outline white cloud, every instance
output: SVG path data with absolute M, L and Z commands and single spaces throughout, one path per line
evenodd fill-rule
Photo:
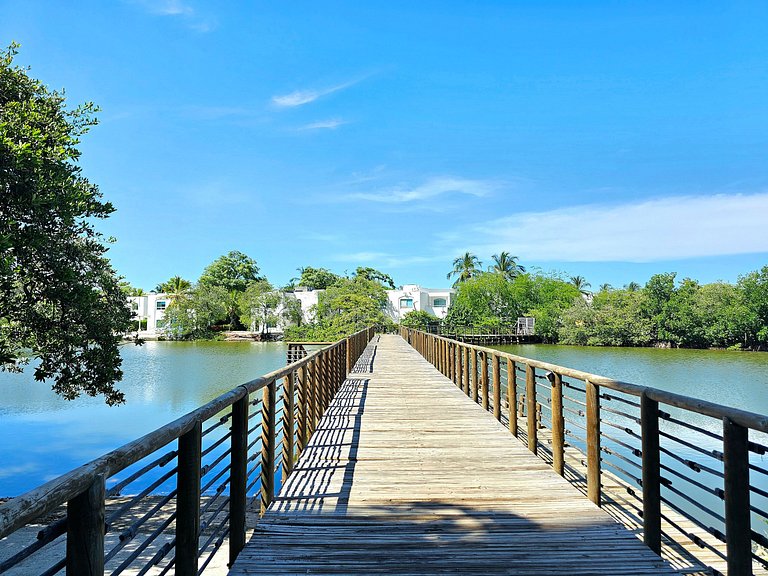
M 305 125 L 300 128 L 302 130 L 333 129 L 335 129 L 340 126 L 348 123 L 349 122 L 342 119 L 328 119 L 330 120 L 319 121 L 315 122 Z
M 362 79 L 357 79 L 330 87 L 321 89 L 297 90 L 288 94 L 274 96 L 271 101 L 276 105 L 282 107 L 295 107 L 307 104 L 312 102 L 323 96 L 331 94 L 347 88 L 358 83 Z
M 354 263 L 358 265 L 373 264 L 385 268 L 396 268 L 445 260 L 445 254 L 433 256 L 408 256 L 402 257 L 383 252 L 367 251 L 361 251 L 361 252 L 338 254 L 333 257 L 336 261 Z
M 157 12 L 164 15 L 192 15 L 194 12 L 193 8 L 185 4 L 179 0 L 163 0 L 155 3 L 157 7 Z
M 212 20 L 201 16 L 191 5 L 181 0 L 133 0 L 133 3 L 140 5 L 151 14 L 160 16 L 177 17 L 181 18 L 189 28 L 199 32 L 205 33 L 210 31 L 214 28 L 214 24 Z
M 392 204 L 401 203 L 406 203 L 431 199 L 446 194 L 460 194 L 478 197 L 487 196 L 495 187 L 491 182 L 452 177 L 439 177 L 431 179 L 420 185 L 413 187 L 396 187 L 371 193 L 355 193 L 347 195 L 345 199 L 360 200 Z
M 460 236 L 476 239 L 469 248 L 476 253 L 489 254 L 505 250 L 531 261 L 602 261 L 647 262 L 713 256 L 768 252 L 768 193 L 699 196 L 681 196 L 615 205 L 586 205 L 536 212 L 521 213 L 479 224 L 463 232 Z M 461 245 L 466 249 L 468 241 Z
M 163 16 L 190 16 L 194 15 L 195 11 L 192 7 L 180 0 L 136 0 L 136 3 L 141 5 L 150 13 Z

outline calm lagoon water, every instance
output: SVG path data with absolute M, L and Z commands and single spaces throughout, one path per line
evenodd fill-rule
M 534 345 L 500 346 L 496 348 L 518 355 L 552 363 L 640 385 L 650 386 L 717 403 L 768 415 L 768 353 L 703 350 L 567 346 Z
M 236 386 L 284 365 L 287 347 L 279 343 L 197 342 L 147 342 L 142 346 L 127 345 L 122 348 L 124 379 L 119 386 L 126 395 L 126 404 L 116 407 L 107 407 L 101 398 L 82 397 L 70 402 L 55 395 L 48 385 L 34 381 L 31 366 L 22 374 L 0 373 L 0 496 L 15 496 L 149 432 L 202 405 Z
M 204 342 L 194 343 L 148 342 L 142 347 L 127 345 L 123 349 L 125 379 L 119 386 L 126 393 L 127 403 L 119 407 L 107 407 L 101 398 L 81 398 L 70 403 L 53 394 L 47 385 L 34 382 L 30 368 L 20 375 L 0 372 L 0 496 L 15 496 L 167 423 L 240 384 L 284 365 L 286 346 L 278 343 L 248 343 Z M 523 345 L 500 348 L 513 353 L 643 385 L 648 385 L 764 414 L 768 412 L 768 354 L 711 351 Z M 720 449 L 719 442 L 697 435 L 688 439 L 704 448 Z M 675 453 L 693 460 L 701 460 L 700 454 L 683 446 L 674 446 Z M 702 416 L 695 423 L 719 433 L 720 422 Z M 768 491 L 768 477 L 757 473 L 753 480 L 758 487 Z M 709 494 L 695 496 L 717 510 L 721 504 Z M 768 456 L 751 455 L 751 461 L 764 468 L 768 466 Z M 689 504 L 669 494 L 683 509 L 697 513 Z M 768 510 L 768 498 L 755 498 L 754 504 Z M 704 517 L 701 521 L 718 526 L 717 520 Z M 672 462 L 673 467 L 684 473 L 682 464 Z M 676 429 L 675 433 L 685 437 L 685 429 Z M 768 445 L 767 437 L 753 438 Z M 622 446 L 613 446 L 620 453 Z
M 768 354 L 726 351 L 613 348 L 541 345 L 498 346 L 510 353 L 641 385 L 653 387 L 761 414 L 768 414 Z M 724 529 L 720 518 L 700 510 L 693 502 L 700 503 L 722 516 L 724 503 L 710 491 L 704 491 L 681 480 L 668 470 L 662 474 L 671 482 L 671 487 L 662 487 L 662 495 L 706 525 Z M 687 442 L 689 447 L 665 437 L 661 437 L 661 445 L 679 457 L 722 471 L 722 464 L 692 447 L 722 452 L 722 441 L 663 421 L 662 430 Z M 624 445 L 604 438 L 603 445 L 613 451 L 602 455 L 605 467 L 641 490 L 635 479 L 641 471 L 626 460 L 638 460 Z M 639 438 L 622 434 L 621 428 L 627 427 L 639 433 L 637 422 L 603 411 L 603 418 L 618 424 L 620 428 L 604 425 L 602 432 L 639 449 Z M 662 463 L 686 477 L 693 478 L 712 489 L 722 487 L 722 480 L 705 472 L 693 473 L 683 462 L 662 453 Z M 680 419 L 716 434 L 722 434 L 722 424 L 719 420 L 661 405 L 663 410 Z M 752 469 L 750 475 L 751 485 L 768 494 L 768 473 Z M 571 444 L 584 451 L 584 431 L 574 424 L 566 424 L 572 431 Z M 767 516 L 754 512 L 753 528 L 768 536 Z M 750 503 L 765 513 L 768 509 L 768 498 L 753 491 Z M 768 455 L 750 454 L 750 463 L 764 471 L 768 469 Z M 602 400 L 602 405 L 615 410 L 637 414 L 637 410 L 619 402 Z M 767 447 L 768 435 L 751 431 L 750 439 Z M 577 411 L 584 406 L 565 400 L 565 406 Z M 582 395 L 567 389 L 566 394 L 584 400 Z M 537 388 L 546 400 L 548 386 Z M 575 420 L 574 412 L 566 413 L 566 419 Z M 548 410 L 542 410 L 546 421 L 549 416 Z

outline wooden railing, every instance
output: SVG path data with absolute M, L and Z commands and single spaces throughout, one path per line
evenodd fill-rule
M 628 493 L 642 524 L 643 541 L 658 554 L 663 543 L 691 541 L 710 557 L 720 560 L 730 576 L 748 575 L 768 567 L 768 537 L 768 468 L 764 457 L 768 450 L 768 416 L 731 408 L 650 387 L 641 386 L 458 341 L 403 327 L 400 335 L 468 395 L 525 442 L 531 451 L 550 461 L 557 474 L 574 473 L 565 458 L 577 449 L 579 463 L 586 467 L 586 495 L 599 506 L 605 502 L 603 489 L 609 477 L 617 478 Z
M 245 545 L 248 500 L 258 494 L 257 512 L 263 513 L 275 497 L 282 479 L 287 477 L 329 403 L 374 334 L 368 328 L 293 363 L 235 388 L 205 405 L 148 434 L 20 496 L 0 505 L 0 540 L 30 524 L 44 524 L 34 540 L 18 545 L 11 556 L 0 563 L 0 574 L 14 567 L 32 573 L 22 563 L 66 536 L 66 555 L 37 573 L 52 575 L 64 569 L 69 576 L 119 574 L 128 569 L 141 575 L 151 570 L 160 574 L 196 575 L 202 572 L 227 540 L 231 564 Z

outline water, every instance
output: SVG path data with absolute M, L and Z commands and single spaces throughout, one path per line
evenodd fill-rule
M 116 407 L 107 407 L 101 398 L 82 397 L 70 402 L 59 397 L 45 384 L 34 381 L 31 365 L 21 374 L 0 373 L 0 452 L 2 459 L 0 470 L 0 496 L 16 496 L 149 432 L 198 407 L 240 384 L 271 371 L 285 364 L 287 346 L 279 343 L 197 342 L 148 342 L 140 347 L 129 345 L 122 347 L 124 379 L 119 386 L 126 396 L 126 404 Z
M 645 386 L 649 386 L 761 414 L 768 414 L 768 354 L 724 351 L 562 346 L 550 345 L 518 345 L 496 347 L 514 354 Z M 705 491 L 684 481 L 668 470 L 661 473 L 672 485 L 662 488 L 662 496 L 698 520 L 701 524 L 722 530 L 723 501 L 711 491 L 723 487 L 721 478 L 705 471 L 695 473 L 684 462 L 662 452 L 662 464 L 688 478 L 692 478 L 710 489 Z M 626 444 L 640 449 L 638 423 L 630 419 L 603 410 L 602 418 L 621 427 L 604 425 L 602 432 L 625 443 L 618 443 L 606 437 L 601 442 L 614 453 L 602 454 L 605 468 L 641 490 L 636 479 L 642 473 L 626 460 L 639 462 L 639 458 L 626 449 Z M 722 441 L 687 428 L 662 421 L 661 430 L 686 442 L 687 446 L 668 437 L 661 437 L 661 446 L 674 453 L 677 457 L 701 464 L 722 473 L 722 463 L 694 448 L 719 452 L 723 450 Z M 662 405 L 661 409 L 679 419 L 718 435 L 722 435 L 722 422 L 713 418 Z M 768 510 L 768 499 L 759 492 L 752 492 L 750 503 L 764 513 L 753 512 L 753 529 L 768 536 L 768 525 L 765 514 Z M 768 473 L 753 469 L 750 473 L 751 485 L 763 493 L 768 492 Z M 566 423 L 576 437 L 565 439 L 584 453 L 584 431 L 577 426 Z M 602 399 L 600 405 L 637 416 L 638 409 L 619 402 Z M 584 425 L 584 418 L 573 413 L 584 406 L 567 400 L 563 404 L 572 411 L 565 414 L 566 419 Z M 750 454 L 750 464 L 768 472 L 768 455 Z M 549 414 L 545 401 L 549 395 L 548 386 L 538 385 L 537 390 L 544 405 L 543 418 L 548 426 Z M 768 446 L 768 435 L 750 430 L 750 440 Z M 583 403 L 585 395 L 566 388 L 564 393 Z M 622 434 L 625 427 L 635 432 L 635 436 Z M 696 502 L 716 514 L 700 510 Z M 637 400 L 614 392 L 608 392 L 616 396 Z M 583 388 L 583 382 L 569 381 Z
M 496 347 L 517 355 L 548 362 L 640 385 L 649 386 L 725 405 L 763 414 L 768 414 L 768 353 L 698 350 L 638 348 L 562 346 L 558 345 L 516 345 Z

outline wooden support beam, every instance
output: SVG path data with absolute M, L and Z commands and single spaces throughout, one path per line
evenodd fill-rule
M 735 423 L 727 418 L 723 419 L 725 521 L 728 571 L 728 576 L 747 576 L 752 575 L 749 465 L 748 440 L 748 429 Z
M 297 374 L 298 398 L 298 424 L 297 447 L 297 451 L 299 456 L 308 442 L 307 427 L 307 411 L 308 407 L 307 396 L 307 375 L 306 365 L 303 365 L 298 368 Z
M 564 474 L 564 457 L 565 431 L 563 409 L 563 402 L 562 379 L 561 375 L 556 373 L 550 373 L 551 391 L 552 442 L 553 450 L 553 470 L 562 477 Z
M 661 555 L 661 494 L 660 471 L 659 416 L 659 405 L 644 393 L 640 398 L 641 410 L 642 464 L 643 516 L 643 539 L 646 545 L 657 554 Z
M 531 365 L 527 363 L 526 368 L 526 402 L 527 424 L 528 447 L 531 452 L 536 453 L 537 449 L 536 403 L 535 368 Z
M 497 421 L 501 421 L 501 388 L 500 365 L 500 359 L 498 355 L 494 354 L 492 356 L 492 376 L 493 398 L 493 414 Z
M 589 499 L 599 507 L 601 503 L 601 492 L 600 479 L 601 475 L 600 452 L 601 439 L 600 434 L 600 418 L 599 387 L 587 379 L 585 383 L 586 393 L 586 430 L 587 450 L 587 489 Z
M 262 411 L 262 443 L 261 466 L 260 512 L 263 516 L 273 499 L 275 482 L 275 441 L 276 419 L 276 381 L 272 379 L 263 390 Z
M 488 353 L 483 351 L 479 353 L 481 361 L 480 363 L 482 398 L 482 406 L 484 410 L 488 411 L 489 407 L 489 391 L 488 368 Z
M 200 496 L 202 423 L 198 420 L 191 430 L 179 437 L 178 446 L 178 458 L 176 510 L 176 519 L 175 572 L 177 576 L 196 576 L 198 569 L 198 544 L 200 525 Z
M 230 500 L 229 509 L 230 513 L 229 536 L 229 561 L 231 566 L 245 545 L 246 537 L 247 480 L 249 395 L 247 394 L 242 398 L 235 402 L 232 407 L 231 445 L 230 462 Z
M 515 362 L 507 358 L 507 399 L 508 409 L 509 427 L 510 433 L 517 438 L 518 432 L 518 422 L 516 405 L 517 401 L 516 370 L 516 366 Z
M 104 572 L 105 499 L 105 476 L 100 474 L 96 476 L 90 486 L 83 492 L 67 502 L 66 572 L 67 576 L 103 576 Z
M 290 373 L 284 380 L 284 398 L 283 402 L 284 410 L 283 449 L 283 462 L 284 478 L 286 478 L 292 473 L 294 462 L 294 448 L 295 418 L 294 414 L 295 408 L 295 381 L 294 374 Z

